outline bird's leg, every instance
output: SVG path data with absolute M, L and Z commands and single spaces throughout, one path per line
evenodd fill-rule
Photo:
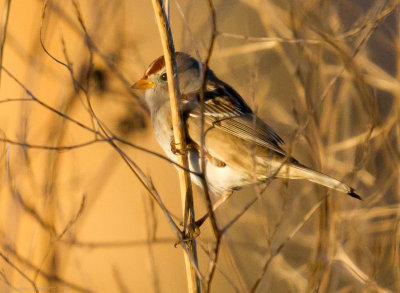
M 209 216 L 209 214 L 207 211 L 200 219 L 195 222 L 195 226 L 191 235 L 185 235 L 183 238 L 184 241 L 190 241 L 196 238 L 200 235 L 200 227 L 205 221 Z M 233 193 L 233 191 L 229 191 L 224 193 L 222 197 L 213 205 L 212 209 L 214 212 L 226 201 L 230 198 Z M 176 247 L 179 243 L 179 242 L 180 241 L 176 242 L 174 246 Z
M 206 151 L 204 151 L 204 153 L 205 159 L 213 165 L 218 167 L 221 168 L 226 166 L 226 163 L 214 157 L 209 153 Z M 199 145 L 192 142 L 191 147 L 196 150 L 200 153 L 201 153 L 201 149 Z
M 176 143 L 174 141 L 173 137 L 172 137 L 170 142 L 171 152 L 176 155 L 178 154 L 183 155 L 185 155 L 187 151 L 191 150 L 193 148 L 191 144 L 189 143 L 186 144 L 186 146 L 185 150 L 178 148 Z
M 233 193 L 233 191 L 227 191 L 229 192 L 225 192 L 221 198 L 213 205 L 212 209 L 214 212 L 226 201 L 230 198 Z M 209 216 L 209 212 L 207 212 L 198 220 L 195 222 L 197 228 L 201 228 L 200 227 L 205 221 Z
M 187 243 L 198 237 L 200 234 L 200 230 L 196 223 L 197 223 L 197 221 L 194 225 L 193 231 L 189 232 L 190 231 L 186 231 L 186 234 L 182 233 L 182 240 L 186 243 Z M 180 244 L 180 240 L 179 240 L 173 245 L 176 247 Z
M 184 241 L 190 241 L 199 236 L 200 234 L 200 227 L 205 221 L 209 216 L 209 214 L 207 211 L 200 219 L 195 222 L 195 226 L 193 232 L 193 234 L 184 236 Z M 233 191 L 229 191 L 224 193 L 222 197 L 213 205 L 212 209 L 214 212 L 226 201 L 230 198 L 233 193 Z M 179 242 L 180 241 L 176 242 L 174 246 L 176 247 L 179 243 Z

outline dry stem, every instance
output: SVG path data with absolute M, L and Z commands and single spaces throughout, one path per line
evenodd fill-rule
M 164 55 L 167 73 L 169 94 L 170 98 L 174 140 L 177 150 L 177 155 L 178 163 L 186 169 L 188 165 L 188 161 L 186 151 L 185 128 L 180 111 L 179 104 L 180 94 L 174 48 L 171 30 L 168 21 L 165 10 L 163 9 L 162 0 L 153 0 L 152 2 L 160 34 Z M 189 236 L 193 234 L 195 220 L 194 215 L 192 191 L 190 178 L 190 174 L 182 169 L 178 169 L 180 184 L 184 223 L 184 236 L 187 227 L 188 228 Z M 184 254 L 189 292 L 200 292 L 200 283 L 193 266 L 190 261 L 187 254 Z M 185 244 L 192 255 L 197 264 L 196 240 L 192 239 Z

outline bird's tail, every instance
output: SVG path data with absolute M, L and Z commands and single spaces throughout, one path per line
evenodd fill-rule
M 296 161 L 287 165 L 281 167 L 280 171 L 278 172 L 277 177 L 281 178 L 298 179 L 305 179 L 310 181 L 327 187 L 347 194 L 355 198 L 362 200 L 362 198 L 355 192 L 353 188 L 334 178 L 320 172 L 311 169 L 307 167 L 302 165 Z

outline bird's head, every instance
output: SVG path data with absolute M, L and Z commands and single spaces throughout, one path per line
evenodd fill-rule
M 150 107 L 155 102 L 154 99 L 168 99 L 168 81 L 164 56 L 161 56 L 156 59 L 149 65 L 142 78 L 135 83 L 132 87 L 133 89 L 144 90 L 146 91 L 145 98 Z M 188 54 L 180 52 L 175 53 L 178 75 L 179 87 L 181 94 L 187 95 L 193 93 L 199 92 L 201 87 L 201 71 L 199 62 Z

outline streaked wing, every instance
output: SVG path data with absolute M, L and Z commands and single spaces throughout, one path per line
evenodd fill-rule
M 283 141 L 274 130 L 260 119 L 256 117 L 237 92 L 228 85 L 218 79 L 216 82 L 207 84 L 207 89 L 205 93 L 204 113 L 205 129 L 213 128 L 217 128 L 244 140 L 269 149 L 281 154 L 286 155 L 280 145 L 284 143 Z M 200 104 L 189 113 L 188 119 L 188 123 L 200 123 Z M 193 121 L 197 119 L 199 121 Z

